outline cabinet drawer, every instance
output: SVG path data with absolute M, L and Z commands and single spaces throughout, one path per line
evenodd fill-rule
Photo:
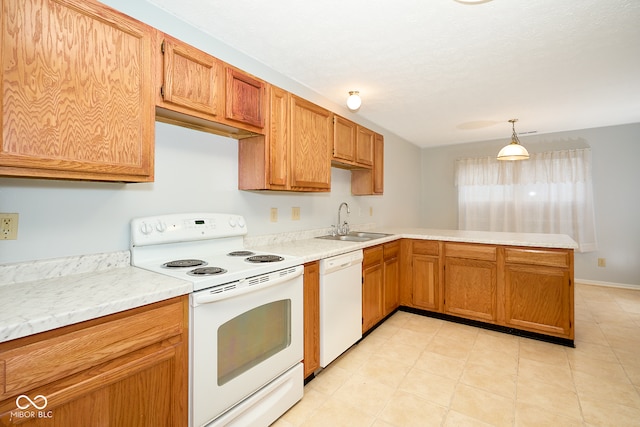
M 124 317 L 117 315 L 116 319 L 81 329 L 74 325 L 41 334 L 42 339 L 36 340 L 37 336 L 23 338 L 0 346 L 0 371 L 4 371 L 0 378 L 0 401 L 4 398 L 77 373 L 182 333 L 186 317 L 182 300 L 173 303 L 165 304 L 140 312 Z
M 435 256 L 439 255 L 439 241 L 421 240 L 413 240 L 413 248 L 412 253 L 418 255 L 430 255 Z
M 463 258 L 490 261 L 496 261 L 497 247 L 488 245 L 460 244 L 462 243 L 447 243 L 445 246 L 445 255 L 449 257 Z
M 399 254 L 399 250 L 400 246 L 399 241 L 395 241 L 393 242 L 387 243 L 383 245 L 384 247 L 384 259 L 386 260 L 394 258 L 398 256 Z
M 383 245 L 373 246 L 374 247 L 365 248 L 363 251 L 363 267 L 367 267 L 373 265 L 381 264 L 383 259 Z
M 526 264 L 549 266 L 557 267 L 568 268 L 570 264 L 570 251 L 556 251 L 541 249 L 527 249 L 505 248 L 505 262 L 509 263 Z

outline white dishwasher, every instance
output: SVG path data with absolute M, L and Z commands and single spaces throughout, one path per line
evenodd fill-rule
M 325 367 L 362 337 L 362 269 L 363 251 L 359 250 L 320 260 L 320 367 Z

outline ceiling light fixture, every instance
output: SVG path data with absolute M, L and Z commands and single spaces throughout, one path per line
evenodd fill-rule
M 361 99 L 359 95 L 359 91 L 349 91 L 349 96 L 347 99 L 346 103 L 348 108 L 352 111 L 356 111 L 360 108 L 361 104 Z
M 515 122 L 519 119 L 512 119 L 508 121 L 512 124 L 512 138 L 511 143 L 502 148 L 499 152 L 497 156 L 497 160 L 524 160 L 529 159 L 529 154 L 527 150 L 521 145 L 515 130 Z

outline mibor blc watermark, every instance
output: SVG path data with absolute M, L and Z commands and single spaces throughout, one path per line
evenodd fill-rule
M 53 418 L 53 411 L 46 409 L 48 402 L 46 397 L 42 395 L 37 395 L 33 398 L 23 394 L 16 397 L 16 402 L 17 410 L 10 413 L 12 419 L 48 419 Z

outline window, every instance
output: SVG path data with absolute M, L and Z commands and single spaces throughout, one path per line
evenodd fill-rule
M 529 160 L 512 162 L 500 161 L 490 157 L 456 160 L 456 183 L 458 190 L 458 225 L 461 230 L 520 232 L 565 234 L 571 237 L 578 243 L 580 252 L 595 251 L 596 247 L 591 171 L 591 149 L 578 149 L 532 154 Z

